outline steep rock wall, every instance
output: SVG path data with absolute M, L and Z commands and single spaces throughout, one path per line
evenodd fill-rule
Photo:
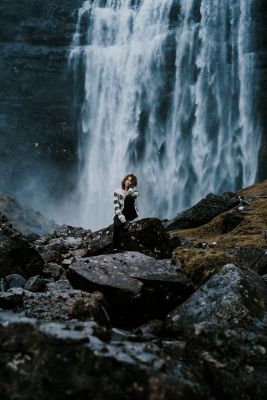
M 1 0 L 0 7 L 0 135 L 1 142 L 0 155 L 0 183 L 1 189 L 25 200 L 31 199 L 38 189 L 45 191 L 47 196 L 60 196 L 66 191 L 71 189 L 76 172 L 77 161 L 76 156 L 77 141 L 74 127 L 76 111 L 72 93 L 73 83 L 67 69 L 68 46 L 70 45 L 77 18 L 77 13 L 84 0 L 66 0 L 58 2 L 57 0 L 21 0 L 17 1 Z

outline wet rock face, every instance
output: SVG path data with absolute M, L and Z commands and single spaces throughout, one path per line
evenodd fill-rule
M 254 320 L 263 321 L 267 303 L 267 295 L 266 286 L 263 280 L 257 273 L 246 268 L 240 268 L 232 264 L 228 264 L 222 268 L 220 272 L 214 275 L 184 303 L 172 311 L 168 316 L 166 320 L 166 329 L 175 334 L 179 334 L 184 333 L 196 323 L 207 321 L 226 326 L 251 325 Z
M 239 197 L 232 193 L 227 193 L 222 196 L 217 195 L 210 193 L 203 199 L 191 208 L 178 214 L 175 218 L 167 222 L 165 226 L 167 230 L 176 229 L 192 228 L 197 227 L 203 225 L 208 222 L 213 218 L 218 215 L 232 208 L 237 205 L 240 201 Z
M 183 274 L 176 270 L 176 267 L 170 264 L 170 260 L 156 260 L 137 252 L 125 252 L 112 255 L 96 256 L 83 259 L 71 264 L 67 272 L 67 276 L 74 288 L 91 291 L 98 290 L 103 293 L 108 303 L 107 308 L 113 324 L 121 325 L 136 325 L 141 322 L 156 317 L 164 316 L 168 310 L 170 310 L 173 304 L 179 303 L 184 299 L 189 296 L 192 290 L 190 283 Z
M 44 262 L 39 253 L 27 242 L 24 237 L 20 234 L 9 224 L 7 218 L 0 213 L 0 240 L 1 244 L 0 249 L 0 277 L 4 277 L 8 275 L 16 273 L 21 275 L 25 278 L 31 277 L 35 274 L 39 274 L 41 273 Z
M 0 76 L 0 106 L 1 110 L 0 127 L 2 160 L 0 172 L 0 182 L 2 190 L 14 195 L 18 193 L 31 203 L 33 191 L 47 191 L 49 195 L 62 199 L 62 194 L 72 188 L 76 165 L 76 153 L 77 137 L 73 128 L 79 105 L 73 104 L 72 79 L 67 69 L 68 48 L 71 42 L 75 27 L 78 11 L 84 0 L 65 0 L 61 2 L 53 0 L 44 1 L 40 0 L 23 0 L 17 1 L 1 0 L 0 9 L 0 49 L 1 53 Z M 29 176 L 32 176 L 31 189 L 27 193 L 27 186 L 29 182 Z

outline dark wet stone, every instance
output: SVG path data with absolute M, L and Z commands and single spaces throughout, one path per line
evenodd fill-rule
M 267 272 L 267 248 L 265 248 L 254 246 L 247 246 L 236 250 L 235 257 L 236 255 L 237 262 L 239 265 L 248 267 L 254 270 L 260 274 L 261 275 L 266 274 Z
M 8 222 L 7 218 L 0 213 L 0 239 L 1 243 L 0 250 L 0 277 L 16 273 L 21 275 L 25 278 L 28 278 L 33 275 L 41 273 L 44 262 L 39 253 L 27 241 L 24 236 L 14 229 L 12 225 Z
M 64 272 L 64 268 L 60 265 L 55 263 L 46 263 L 43 268 L 43 273 L 46 277 L 50 278 L 50 277 L 55 279 L 59 279 L 63 272 Z
M 5 292 L 7 289 L 7 284 L 4 278 L 0 278 L 0 292 Z
M 172 249 L 170 238 L 166 232 L 162 223 L 158 218 L 145 218 L 132 223 L 131 222 L 129 229 L 122 234 L 121 245 L 121 250 L 126 251 L 137 251 L 146 255 L 160 259 L 169 257 Z M 88 256 L 97 255 L 112 252 L 112 243 L 113 231 L 112 225 L 106 228 L 93 233 L 93 237 L 88 246 Z
M 25 286 L 26 282 L 27 282 L 25 278 L 18 274 L 11 274 L 7 276 L 6 275 L 5 280 L 7 284 L 7 288 L 17 288 L 15 287 L 21 288 Z
M 168 230 L 177 229 L 192 228 L 200 226 L 205 224 L 211 220 L 216 216 L 232 208 L 240 203 L 240 198 L 233 193 L 226 193 L 222 196 L 216 195 L 211 193 L 206 196 L 206 198 L 201 200 L 191 208 L 180 213 L 174 218 L 166 223 L 165 228 Z
M 241 212 L 237 210 L 233 210 L 225 214 L 223 218 L 222 225 L 222 233 L 227 233 L 231 231 L 239 225 L 244 219 L 244 218 Z
M 31 400 L 35 399 L 44 400 L 49 397 L 55 400 L 68 399 L 76 399 L 85 400 L 91 398 L 98 400 L 144 400 L 148 399 L 167 400 L 210 399 L 209 390 L 203 379 L 196 374 L 193 368 L 180 362 L 176 368 L 175 375 L 169 375 L 168 370 L 173 367 L 169 357 L 164 357 L 162 349 L 153 343 L 140 343 L 126 342 L 118 344 L 107 343 L 102 340 L 105 335 L 105 331 L 93 322 L 86 322 L 70 321 L 65 323 L 53 322 L 45 322 L 41 323 L 28 318 L 19 318 L 11 314 L 0 312 L 0 369 L 1 395 L 4 399 L 16 397 L 21 400 Z
M 0 292 L 0 308 L 7 309 L 13 309 L 23 305 L 23 300 L 24 296 L 23 291 L 20 287 L 19 289 L 14 288 L 7 292 Z
M 232 328 L 219 326 L 216 324 L 204 322 L 195 325 L 192 332 L 188 334 L 187 341 L 183 357 L 189 364 L 194 363 L 195 367 L 199 374 L 208 377 L 210 384 L 210 388 L 213 392 L 215 399 L 234 399 L 262 400 L 266 397 L 267 389 L 267 365 L 266 361 L 267 351 L 267 339 L 266 330 L 258 328 L 246 329 L 239 327 Z
M 78 239 L 89 240 L 92 236 L 92 232 L 89 230 L 85 229 L 81 227 L 75 227 L 67 225 L 64 225 L 60 226 L 55 230 L 51 236 L 51 238 L 55 238 L 74 239 Z
M 257 321 L 263 320 L 267 302 L 267 296 L 265 284 L 260 276 L 255 272 L 246 268 L 240 268 L 232 264 L 227 264 L 222 268 L 220 272 L 214 275 L 199 289 L 182 304 L 175 309 L 167 316 L 166 323 L 166 329 L 173 334 L 178 335 L 184 334 L 193 324 L 208 321 L 227 326 L 252 325 Z
M 135 329 L 135 331 L 137 334 L 146 335 L 162 336 L 164 329 L 164 321 L 162 320 L 156 319 L 147 322 Z
M 90 291 L 99 290 L 104 294 L 108 304 L 108 311 L 114 324 L 139 324 L 145 320 L 162 317 L 175 304 L 180 304 L 192 291 L 192 287 L 188 279 L 171 264 L 170 260 L 157 260 L 137 252 L 125 252 L 112 255 L 105 255 L 90 257 L 74 262 L 69 268 L 67 272 L 67 276 L 74 288 Z
M 30 294 L 25 291 L 23 309 L 24 315 L 44 320 L 66 320 L 75 319 L 82 320 L 91 319 L 99 321 L 104 319 L 102 310 L 103 296 L 99 293 L 94 294 L 72 289 L 68 281 L 66 280 L 59 281 L 50 283 L 46 285 L 46 292 Z
M 34 292 L 39 292 L 44 290 L 45 285 L 45 281 L 40 275 L 36 275 L 36 276 L 31 277 L 26 283 L 24 287 L 27 290 Z

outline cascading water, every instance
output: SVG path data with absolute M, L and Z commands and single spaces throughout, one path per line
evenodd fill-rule
M 112 200 L 113 190 L 120 185 L 121 177 L 132 171 L 138 176 L 140 193 L 139 206 L 142 216 L 173 217 L 178 212 L 194 203 L 211 191 L 217 193 L 236 189 L 254 182 L 257 171 L 257 158 L 260 142 L 260 130 L 253 114 L 253 92 L 254 54 L 249 52 L 250 40 L 251 0 L 97 0 L 85 2 L 80 10 L 77 25 L 70 52 L 69 63 L 78 79 L 84 80 L 83 106 L 79 121 L 81 171 L 78 192 L 80 216 L 78 223 L 96 229 L 112 222 Z

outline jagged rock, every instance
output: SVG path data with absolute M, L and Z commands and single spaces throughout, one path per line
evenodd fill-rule
M 38 252 L 25 240 L 24 236 L 15 230 L 8 222 L 7 218 L 0 213 L 0 239 L 1 243 L 0 250 L 0 277 L 16 273 L 21 274 L 24 278 L 28 278 L 35 274 L 41 274 L 42 268 L 44 261 Z
M 11 274 L 7 276 L 6 275 L 5 280 L 7 284 L 7 289 L 11 288 L 15 287 L 13 288 L 19 287 L 17 288 L 24 287 L 26 283 L 27 282 L 25 278 L 18 274 Z
M 104 294 L 108 304 L 108 311 L 111 317 L 113 323 L 125 326 L 139 324 L 145 320 L 162 317 L 175 304 L 180 304 L 184 299 L 188 297 L 192 290 L 189 280 L 180 272 L 176 270 L 176 266 L 170 264 L 170 260 L 157 260 L 137 252 L 125 252 L 112 255 L 103 255 L 85 258 L 73 263 L 67 272 L 67 276 L 74 288 L 91 291 L 99 290 Z
M 40 275 L 36 275 L 36 276 L 31 277 L 26 283 L 24 287 L 27 290 L 34 292 L 39 292 L 44 290 L 45 285 L 45 281 Z
M 146 335 L 150 334 L 148 335 L 160 336 L 163 334 L 164 326 L 164 321 L 162 320 L 156 319 L 147 322 L 135 329 L 135 331 L 137 334 Z
M 57 228 L 52 234 L 42 238 L 35 240 L 35 247 L 42 256 L 46 263 L 53 263 L 62 264 L 66 257 L 70 258 L 72 254 L 77 257 L 85 256 L 88 252 L 87 248 L 88 242 L 92 237 L 92 231 L 81 228 L 74 227 L 66 225 L 62 225 Z M 71 262 L 64 262 L 64 264 L 69 265 Z
M 103 311 L 103 296 L 99 293 L 89 293 L 72 289 L 68 281 L 65 280 L 54 283 L 47 284 L 47 292 L 37 293 L 32 293 L 24 290 L 23 313 L 27 316 L 44 320 L 66 320 L 75 319 L 82 320 L 91 319 L 103 322 L 105 322 L 106 316 Z
M 233 193 L 226 193 L 222 196 L 216 195 L 211 193 L 206 196 L 206 198 L 201 200 L 191 208 L 180 213 L 176 217 L 169 221 L 164 225 L 167 230 L 177 229 L 192 228 L 200 226 L 205 224 L 213 218 L 218 215 L 232 208 L 240 203 L 240 198 Z
M 257 273 L 246 268 L 240 268 L 232 264 L 227 264 L 222 268 L 220 272 L 214 275 L 185 302 L 176 308 L 167 316 L 166 323 L 166 329 L 176 335 L 183 334 L 194 324 L 206 321 L 211 321 L 221 325 L 233 326 L 243 324 L 253 324 L 254 319 L 263 320 L 267 301 L 267 294 L 265 285 L 262 279 Z
M 6 292 L 0 292 L 0 308 L 7 309 L 13 309 L 23 305 L 24 291 L 20 288 L 14 288 Z
M 254 246 L 246 246 L 248 247 L 243 247 L 237 250 L 236 251 L 236 255 L 237 263 L 242 266 L 246 266 L 254 270 L 260 274 L 261 275 L 266 274 L 267 272 L 267 248 L 265 248 Z
M 130 228 L 122 236 L 122 249 L 129 251 L 137 251 L 150 256 L 161 259 L 162 258 L 166 258 L 170 255 L 172 247 L 169 235 L 167 234 L 161 221 L 157 218 L 145 218 L 130 224 Z M 88 246 L 88 255 L 97 255 L 105 253 L 110 253 L 112 249 L 112 234 L 113 236 L 112 225 L 106 228 L 93 233 L 93 237 Z
M 15 397 L 20 400 L 47 399 L 48 397 L 54 400 L 69 399 L 76 399 L 85 400 L 92 398 L 99 400 L 107 399 L 112 400 L 144 400 L 148 399 L 161 400 L 187 399 L 198 400 L 211 399 L 208 386 L 203 379 L 195 372 L 193 367 L 177 362 L 175 375 L 170 376 L 167 371 L 173 366 L 170 357 L 164 357 L 160 348 L 154 344 L 125 342 L 121 344 L 108 344 L 102 340 L 106 335 L 105 330 L 92 322 L 83 322 L 72 321 L 64 323 L 52 322 L 41 323 L 31 319 L 19 318 L 6 313 L 0 312 L 0 368 L 1 396 L 6 399 Z
M 7 289 L 7 284 L 4 278 L 0 278 L 0 292 L 5 292 Z
M 187 338 L 187 342 L 183 357 L 190 364 L 192 362 L 200 375 L 208 377 L 215 399 L 246 399 L 250 400 L 254 399 L 261 400 L 265 399 L 267 391 L 267 365 L 266 361 L 267 345 L 267 339 L 266 330 L 260 328 L 246 329 L 239 327 L 232 328 L 219 326 L 212 323 L 203 322 L 195 325 L 192 331 Z
M 244 220 L 243 216 L 241 212 L 237 210 L 232 210 L 224 215 L 222 223 L 222 233 L 227 233 L 231 231 L 236 227 Z
M 69 320 L 73 319 L 84 320 L 91 319 L 108 326 L 109 322 L 103 306 L 103 297 L 101 293 L 89 293 L 72 289 L 68 281 L 58 281 L 55 283 L 51 283 L 47 285 L 48 291 L 35 293 L 29 291 L 21 288 L 11 288 L 8 292 L 0 293 L 0 307 L 7 309 L 13 309 L 14 311 L 22 313 L 27 316 L 43 320 Z
M 43 268 L 43 273 L 46 277 L 50 278 L 59 279 L 63 272 L 64 272 L 64 268 L 60 265 L 55 263 L 46 263 Z
M 57 228 L 50 237 L 53 238 L 62 238 L 71 240 L 76 239 L 84 240 L 88 240 L 92 238 L 92 234 L 91 230 L 88 230 L 81 227 L 75 227 L 67 225 L 62 225 Z

